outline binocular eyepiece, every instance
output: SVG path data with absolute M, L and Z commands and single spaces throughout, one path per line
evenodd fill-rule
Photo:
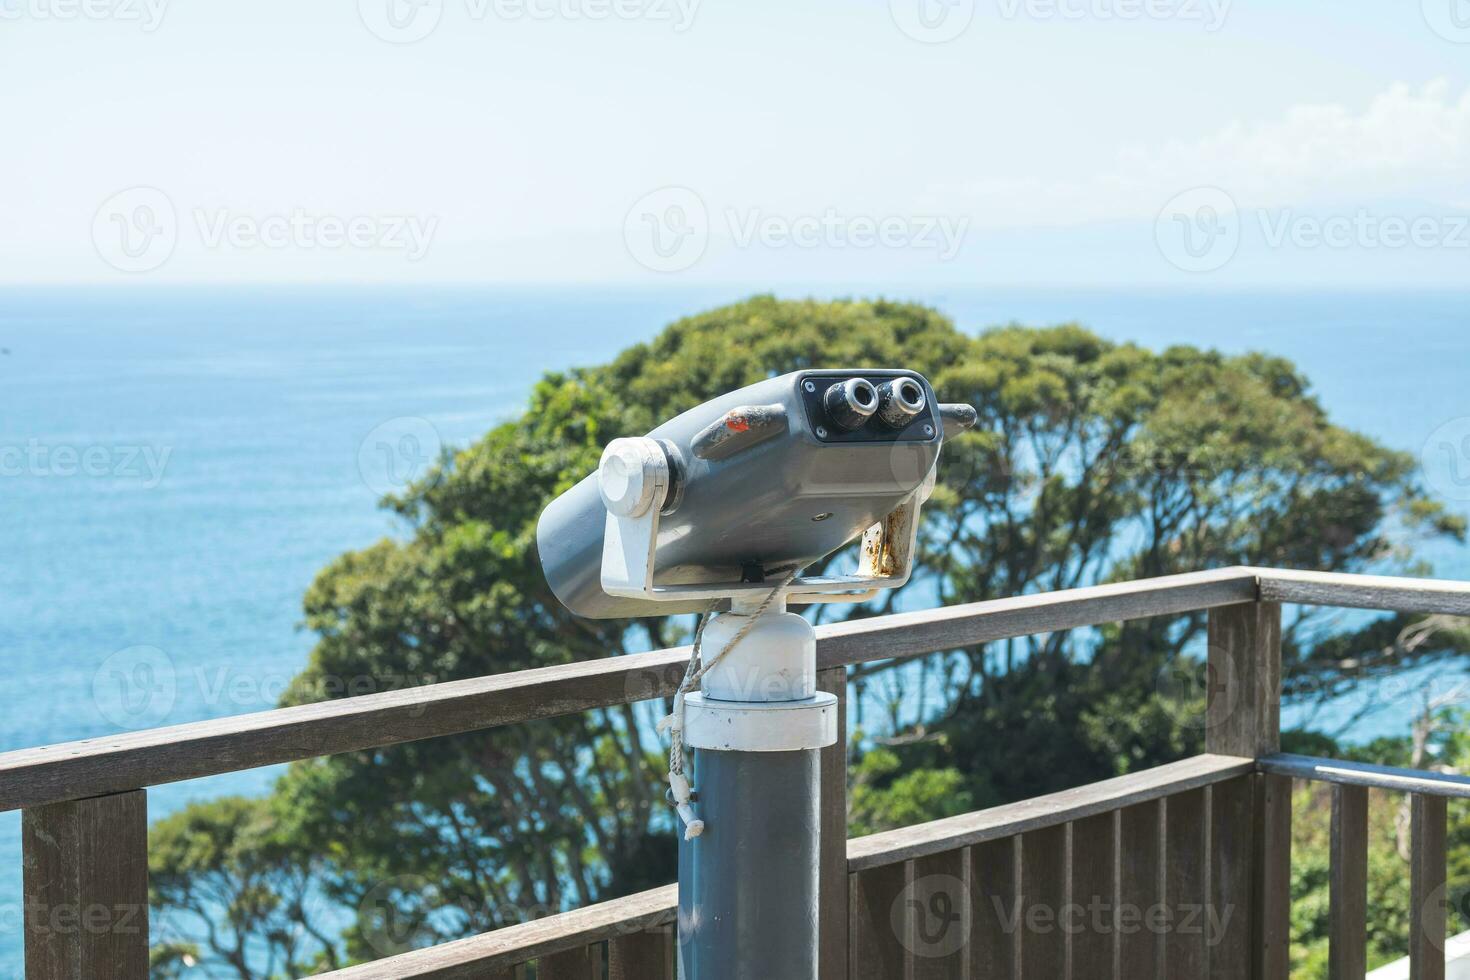
M 878 403 L 876 390 L 872 383 L 862 378 L 852 378 L 830 384 L 822 398 L 826 418 L 831 424 L 844 431 L 853 431 L 863 426 L 875 413 Z
M 831 383 L 823 395 L 823 407 L 827 421 L 835 428 L 848 432 L 857 430 L 873 421 L 888 429 L 902 429 L 924 411 L 927 401 L 923 387 L 913 378 L 901 378 L 883 381 L 876 385 L 861 376 Z

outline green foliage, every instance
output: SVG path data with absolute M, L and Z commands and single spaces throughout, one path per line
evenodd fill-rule
M 905 772 L 898 754 L 880 747 L 862 756 L 850 773 L 852 783 L 849 796 L 849 833 L 855 837 L 959 814 L 973 809 L 973 796 L 967 788 L 968 779 L 956 769 L 916 768 Z
M 1293 799 L 1292 910 L 1292 975 L 1295 980 L 1314 980 L 1327 977 L 1329 924 L 1331 787 L 1324 784 L 1299 785 Z M 1368 878 L 1368 957 L 1370 970 L 1407 955 L 1409 930 L 1409 864 L 1399 851 L 1400 796 L 1370 792 Z
M 911 366 L 927 374 L 944 400 L 971 402 L 980 412 L 977 430 L 950 442 L 920 538 L 919 573 L 908 590 L 847 614 L 876 615 L 906 601 L 959 602 L 1241 563 L 1351 570 L 1396 560 L 1399 540 L 1464 531 L 1414 484 L 1412 460 L 1331 424 L 1292 365 L 1263 355 L 1235 357 L 1180 346 L 1160 353 L 1103 340 L 1074 324 L 1042 330 L 1011 326 L 971 338 L 923 306 L 882 301 L 794 302 L 761 297 L 683 319 L 605 365 L 545 376 L 526 411 L 457 453 L 406 493 L 386 502 L 404 519 L 407 535 L 343 555 L 322 571 L 305 597 L 306 624 L 319 637 L 309 664 L 284 698 L 290 705 L 399 686 L 469 678 L 671 645 L 688 634 L 688 620 L 651 619 L 632 624 L 575 620 L 549 594 L 537 564 L 533 527 L 544 504 L 594 468 L 602 446 L 726 391 L 778 373 L 831 364 Z M 281 780 L 269 805 L 271 838 L 296 850 L 321 894 L 357 914 L 344 939 L 351 961 L 476 932 L 669 881 L 674 876 L 670 817 L 661 800 L 662 758 L 647 711 L 630 707 L 295 764 Z M 914 666 L 868 665 L 855 671 L 861 703 L 888 709 L 880 727 L 892 743 L 854 759 L 853 826 L 869 830 L 1030 796 L 1174 759 L 1200 746 L 1199 691 L 1165 681 L 1190 674 L 1204 619 L 1195 616 L 948 651 Z M 156 896 L 163 909 L 191 901 L 190 883 L 225 874 L 240 881 L 241 929 L 268 934 L 280 911 L 256 906 L 246 885 L 262 872 L 233 848 L 255 824 L 225 809 L 187 811 L 218 844 L 200 853 L 170 847 L 159 869 L 177 884 Z M 1306 622 L 1287 636 L 1292 671 L 1341 669 L 1341 660 L 1314 659 Z M 384 939 L 385 909 L 408 923 Z
M 1329 944 L 1331 786 L 1297 782 L 1293 800 L 1292 868 L 1292 980 L 1316 980 L 1327 977 Z M 1409 813 L 1407 796 L 1372 790 L 1369 795 L 1368 908 L 1368 957 L 1370 970 L 1407 956 L 1410 927 Z M 1470 930 L 1470 808 L 1458 799 L 1449 804 L 1447 844 L 1447 936 Z M 1460 773 L 1470 766 L 1470 713 L 1460 710 L 1443 712 L 1419 762 Z M 1408 736 L 1379 738 L 1364 746 L 1332 747 L 1325 755 L 1405 768 L 1414 761 L 1414 740 Z

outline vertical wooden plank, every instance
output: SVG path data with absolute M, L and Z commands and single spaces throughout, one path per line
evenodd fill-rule
M 1329 980 L 1363 980 L 1367 970 L 1366 946 L 1368 817 L 1368 792 L 1365 786 L 1333 785 L 1332 792 L 1330 855 L 1330 873 Z
M 1122 980 L 1162 980 L 1163 938 L 1161 931 L 1149 926 L 1152 910 L 1164 907 L 1164 830 L 1165 800 L 1159 800 L 1126 808 L 1119 812 L 1119 868 L 1117 925 L 1118 929 L 1117 976 Z
M 845 666 L 818 671 L 818 689 L 835 695 L 838 700 L 837 743 L 821 751 L 821 822 L 819 908 L 819 980 L 848 980 L 848 939 L 849 911 L 847 855 L 847 672 Z
M 1281 609 L 1278 603 L 1260 602 L 1212 609 L 1209 613 L 1208 636 L 1206 739 L 1207 752 L 1254 758 L 1280 751 Z
M 967 866 L 969 850 L 961 849 L 913 860 L 912 882 L 905 890 L 905 946 L 909 953 L 909 975 L 915 980 L 962 980 L 966 977 L 973 918 Z
M 1254 864 L 1253 837 L 1255 781 L 1252 775 L 1214 784 L 1207 792 L 1210 805 L 1208 899 L 1203 909 L 1199 909 L 1191 926 L 1204 934 L 1210 964 L 1209 975 L 1213 980 L 1242 980 L 1251 976 L 1253 925 Z M 1187 916 L 1178 924 L 1181 929 L 1191 927 Z
M 1068 827 L 1064 825 L 1022 834 L 1020 921 L 1022 976 L 1063 979 L 1068 977 L 1068 944 L 1063 921 L 1068 900 Z
M 148 980 L 148 897 L 146 792 L 136 791 L 26 810 L 22 819 L 25 957 L 27 980 L 87 980 L 101 976 L 114 980 Z
M 1205 789 L 1173 795 L 1165 800 L 1166 823 L 1165 898 L 1161 915 L 1145 918 L 1146 927 L 1163 933 L 1164 976 L 1173 980 L 1207 977 L 1207 953 L 1204 930 L 1186 931 L 1178 927 L 1191 908 L 1203 908 L 1208 898 L 1207 824 L 1208 812 Z
M 600 957 L 594 959 L 594 949 L 589 945 L 541 957 L 537 965 L 537 980 L 601 980 Z
M 1446 905 L 1446 802 L 1444 798 L 1416 794 L 1411 797 L 1411 903 L 1410 972 L 1411 980 L 1445 980 Z
M 1289 777 L 1274 775 L 1257 775 L 1256 782 L 1254 845 L 1255 862 L 1253 899 L 1255 912 L 1251 942 L 1254 950 L 1253 975 L 1256 980 L 1288 980 L 1289 974 L 1291 880 L 1292 782 Z
M 1206 749 L 1213 753 L 1257 758 L 1280 750 L 1281 608 L 1279 603 L 1259 602 L 1210 610 L 1209 616 L 1207 680 Z M 1279 783 L 1261 787 L 1251 795 L 1250 849 L 1246 857 L 1250 871 L 1250 902 L 1240 910 L 1249 915 L 1249 936 L 1243 940 L 1251 951 L 1248 975 L 1256 980 L 1286 980 L 1288 972 L 1290 853 L 1289 785 L 1284 794 Z
M 1022 911 L 1020 904 L 1020 837 L 1011 837 L 978 845 L 972 848 L 969 860 L 972 920 L 970 943 L 970 980 L 1020 980 L 1019 922 Z
M 1068 917 L 1075 917 L 1077 921 L 1067 923 L 1071 940 L 1074 975 L 1094 980 L 1104 980 L 1115 975 L 1115 957 L 1117 937 L 1116 917 L 1117 911 L 1116 895 L 1118 854 L 1116 843 L 1118 813 L 1112 812 L 1075 822 L 1071 828 L 1071 888 Z
M 849 969 L 851 980 L 906 980 L 906 958 L 901 932 L 894 928 L 894 909 L 902 907 L 903 894 L 909 880 L 909 867 L 906 862 L 858 872 L 850 876 Z
M 608 942 L 609 963 L 608 980 L 674 980 L 673 951 L 673 934 L 669 929 L 647 931 L 616 937 Z

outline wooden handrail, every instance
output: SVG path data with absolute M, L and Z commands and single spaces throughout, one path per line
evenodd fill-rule
M 456 681 L 15 751 L 0 754 L 0 812 L 283 763 L 526 722 L 674 694 L 689 654 L 687 646 L 665 650 Z M 1255 575 L 1248 569 L 1228 569 L 1051 593 L 1036 594 L 828 625 L 818 629 L 818 660 L 820 669 L 909 656 L 1033 634 L 1164 615 L 1172 615 L 1254 601 L 1257 589 Z
M 1261 601 L 1411 613 L 1470 616 L 1470 582 L 1272 569 L 1256 569 Z
M 822 668 L 911 656 L 1025 636 L 1162 616 L 1170 616 L 1253 602 L 1258 598 L 1258 580 L 1252 569 L 1238 567 L 1169 576 L 1045 593 L 1038 593 L 832 624 L 818 629 L 818 659 Z
M 689 650 L 680 648 L 438 684 L 0 753 L 0 812 L 121 792 L 166 783 L 497 727 L 673 694 Z M 833 624 L 818 629 L 819 667 L 826 668 L 906 657 L 1011 638 L 1127 620 L 1194 612 L 1257 600 L 1470 616 L 1470 583 L 1234 567 L 1050 593 L 1034 594 Z
M 1151 769 L 1036 798 L 851 840 L 848 851 L 850 871 L 857 872 L 1059 825 L 1206 786 L 1255 772 L 1254 759 L 1206 754 Z
M 674 922 L 677 904 L 677 886 L 670 885 L 623 898 L 352 967 L 324 975 L 339 980 L 480 980 L 531 959 L 577 948 Z

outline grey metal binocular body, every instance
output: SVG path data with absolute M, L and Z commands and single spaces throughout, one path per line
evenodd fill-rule
M 552 591 L 573 613 L 590 618 L 622 618 L 705 610 L 715 602 L 737 600 L 743 593 L 770 591 L 765 582 L 819 561 L 866 533 L 859 576 L 798 579 L 789 591 L 792 601 L 854 600 L 873 588 L 894 586 L 906 579 L 918 507 L 929 491 L 944 434 L 972 426 L 976 412 L 966 405 L 938 405 L 928 381 L 914 371 L 884 369 L 802 371 L 762 381 L 692 408 L 640 438 L 613 440 L 598 470 L 552 502 L 541 515 L 536 534 L 541 562 Z

